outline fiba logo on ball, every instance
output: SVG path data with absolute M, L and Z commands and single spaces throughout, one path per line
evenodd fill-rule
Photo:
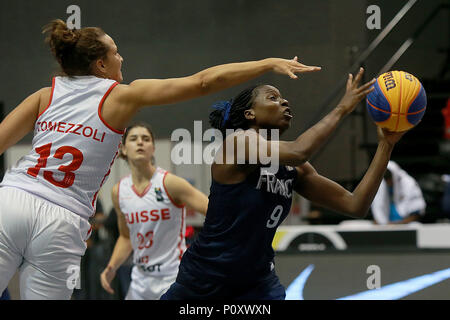
M 379 76 L 373 86 L 375 90 L 368 94 L 366 100 L 368 110 L 371 117 L 378 126 L 395 132 L 399 132 L 409 130 L 419 123 L 425 113 L 427 101 L 426 93 L 421 83 L 415 76 L 403 71 L 390 71 Z

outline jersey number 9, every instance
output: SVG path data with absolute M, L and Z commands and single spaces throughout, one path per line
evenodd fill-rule
M 284 208 L 280 205 L 277 205 L 274 209 L 270 217 L 267 222 L 266 227 L 269 228 L 273 228 L 277 226 L 280 219 L 282 215 L 283 209 Z

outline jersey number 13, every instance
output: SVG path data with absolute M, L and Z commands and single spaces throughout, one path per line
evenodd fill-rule
M 74 183 L 75 177 L 75 171 L 80 167 L 83 161 L 83 153 L 79 150 L 73 147 L 69 146 L 62 146 L 55 151 L 53 158 L 60 159 L 62 160 L 65 154 L 71 154 L 73 158 L 71 163 L 67 165 L 61 165 L 57 169 L 65 174 L 62 180 L 58 180 L 54 179 L 52 171 L 44 170 L 43 175 L 44 179 L 45 179 L 57 187 L 66 188 L 70 187 Z M 47 165 L 47 161 L 50 156 L 50 154 L 52 143 L 50 143 L 36 148 L 35 150 L 40 156 L 35 167 L 29 168 L 27 171 L 28 174 L 34 177 L 38 175 L 40 170 L 45 168 Z

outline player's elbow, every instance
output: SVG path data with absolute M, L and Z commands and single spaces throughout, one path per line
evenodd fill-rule
M 360 219 L 362 219 L 366 218 L 368 214 L 368 210 L 361 210 L 357 212 L 356 213 L 356 217 Z
M 311 154 L 310 154 L 306 152 L 299 152 L 298 154 L 297 152 L 297 157 L 296 157 L 299 163 L 299 165 L 306 163 L 311 157 Z
M 347 192 L 343 200 L 342 201 L 344 205 L 344 209 L 345 213 L 351 217 L 358 219 L 364 219 L 367 215 L 370 207 L 370 203 L 368 207 L 367 203 L 360 201 L 353 193 Z
M 298 143 L 300 142 L 296 141 L 292 143 L 292 151 L 295 155 L 295 157 L 299 163 L 299 165 L 304 163 L 311 159 L 312 155 L 314 154 L 314 150 L 311 146 L 311 145 L 303 143 Z
M 196 82 L 195 86 L 198 92 L 202 95 L 206 95 L 212 92 L 212 80 L 210 79 L 206 76 L 198 76 L 198 79 L 195 80 Z
M 200 74 L 195 75 L 194 79 L 195 83 L 195 87 L 196 87 L 200 95 L 206 95 L 214 92 L 223 87 L 221 84 L 226 83 L 225 79 L 221 76 L 205 74 L 200 73 Z
M 355 207 L 356 208 L 352 208 L 347 211 L 347 214 L 354 218 L 358 219 L 362 219 L 366 218 L 367 215 L 369 210 L 365 208 L 361 208 Z
M 293 149 L 292 152 L 292 156 L 294 160 L 294 165 L 297 166 L 301 165 L 305 163 L 310 159 L 311 155 L 307 150 L 299 149 Z

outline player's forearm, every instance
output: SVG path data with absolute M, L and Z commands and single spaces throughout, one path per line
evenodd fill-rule
M 127 260 L 132 251 L 132 246 L 129 238 L 127 238 L 123 236 L 119 236 L 116 243 L 114 248 L 113 253 L 109 262 L 108 265 L 109 266 L 115 271 Z
M 387 167 L 394 146 L 383 141 L 381 141 L 378 145 L 376 153 L 368 169 L 363 178 L 354 191 L 352 195 L 352 199 L 349 200 L 351 204 L 350 211 L 352 216 L 361 218 L 365 217 L 379 188 Z
M 261 60 L 238 63 L 233 63 L 221 65 L 209 68 L 197 73 L 193 76 L 199 79 L 203 93 L 207 94 L 228 88 L 255 78 L 269 71 L 273 70 L 273 66 L 271 58 Z
M 313 154 L 319 150 L 322 145 L 323 145 L 336 129 L 339 123 L 345 116 L 345 112 L 341 108 L 337 107 L 315 125 L 306 131 L 296 139 L 293 143 L 293 149 L 298 156 L 299 163 L 295 165 L 299 165 L 302 164 L 310 159 Z

